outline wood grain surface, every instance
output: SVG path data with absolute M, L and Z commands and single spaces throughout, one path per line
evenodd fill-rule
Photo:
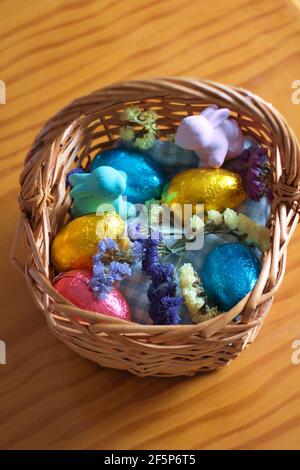
M 202 77 L 244 86 L 272 102 L 282 113 L 300 136 L 300 106 L 292 103 L 292 82 L 300 78 L 300 13 L 298 0 L 217 0 L 210 2 L 203 0 L 0 0 L 0 77 L 7 85 L 7 103 L 0 106 L 1 282 L 0 337 L 7 344 L 7 365 L 0 365 L 0 448 L 5 449 L 236 449 L 300 449 L 300 365 L 292 365 L 292 343 L 300 338 L 300 231 L 296 232 L 289 249 L 287 273 L 268 318 L 256 342 L 229 367 L 219 372 L 190 378 L 162 379 L 154 378 L 140 379 L 123 372 L 103 369 L 77 356 L 50 334 L 42 315 L 34 305 L 24 280 L 10 264 L 9 253 L 18 217 L 17 197 L 18 179 L 25 155 L 34 137 L 47 118 L 73 99 L 109 83 L 125 79 L 170 75 Z

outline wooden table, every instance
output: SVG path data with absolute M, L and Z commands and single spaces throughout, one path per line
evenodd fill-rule
M 12 267 L 8 257 L 18 217 L 17 197 L 18 179 L 25 155 L 35 135 L 48 117 L 75 98 L 115 81 L 126 79 L 168 75 L 204 77 L 246 87 L 273 103 L 286 117 L 292 127 L 300 134 L 300 105 L 291 103 L 292 82 L 300 77 L 300 41 L 299 2 L 276 0 L 188 0 L 88 0 L 1 0 L 0 5 L 1 69 L 0 77 L 7 85 L 7 104 L 0 106 L 1 176 L 1 293 L 0 338 L 7 344 L 7 365 L 0 365 L 0 447 L 6 449 L 87 449 L 203 449 L 257 449 L 300 448 L 300 367 L 291 363 L 292 343 L 300 338 L 300 231 L 296 233 L 290 245 L 286 276 L 276 298 L 271 312 L 255 344 L 228 368 L 220 372 L 192 378 L 157 379 L 140 379 L 123 372 L 102 369 L 76 355 L 49 333 L 42 315 L 34 305 L 23 278 Z

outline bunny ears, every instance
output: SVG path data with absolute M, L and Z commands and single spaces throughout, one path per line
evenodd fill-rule
M 230 116 L 230 111 L 228 108 L 224 108 L 218 109 L 217 105 L 212 105 L 208 107 L 204 109 L 204 110 L 200 115 L 209 121 L 213 128 L 215 128 L 218 126 L 226 119 Z
M 186 117 L 181 122 L 177 130 L 175 142 L 179 146 L 185 149 L 194 150 L 199 158 L 199 166 L 216 168 L 221 166 L 226 158 L 234 158 L 240 155 L 243 151 L 244 139 L 243 135 L 236 121 L 230 118 L 230 110 L 226 108 L 218 108 L 215 104 L 205 108 L 200 115 Z

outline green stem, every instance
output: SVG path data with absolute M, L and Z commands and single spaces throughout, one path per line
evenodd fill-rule
M 203 234 L 204 236 L 210 234 L 231 235 L 238 239 L 241 243 L 246 241 L 247 234 L 241 235 L 235 231 L 228 229 L 224 224 L 219 226 L 214 227 L 210 227 L 204 230 Z M 165 245 L 162 247 L 161 254 L 163 256 L 171 255 L 182 256 L 185 250 L 185 245 L 189 240 L 184 236 L 180 240 L 176 241 L 172 247 L 168 247 Z

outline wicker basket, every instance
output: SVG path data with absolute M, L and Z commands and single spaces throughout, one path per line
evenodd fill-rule
M 39 308 L 43 311 L 50 329 L 59 338 L 80 355 L 105 367 L 123 369 L 140 376 L 167 376 L 192 375 L 197 372 L 217 369 L 229 363 L 255 338 L 271 305 L 273 297 L 283 278 L 285 267 L 287 246 L 299 220 L 299 145 L 295 136 L 277 110 L 260 98 L 243 89 L 206 81 L 177 78 L 165 78 L 146 81 L 133 81 L 113 85 L 76 100 L 49 120 L 36 139 L 26 159 L 24 169 L 20 179 L 21 191 L 19 199 L 22 216 L 13 249 L 13 261 L 25 275 L 28 285 Z M 153 326 L 130 323 L 110 317 L 81 310 L 70 304 L 53 289 L 51 282 L 54 274 L 49 261 L 49 248 L 55 234 L 66 222 L 69 216 L 67 212 L 71 202 L 65 183 L 66 173 L 75 166 L 86 167 L 94 156 L 101 150 L 111 147 L 119 137 L 120 113 L 125 105 L 136 103 L 158 110 L 161 135 L 174 132 L 179 122 L 184 116 L 199 112 L 204 107 L 212 103 L 230 108 L 234 117 L 245 132 L 252 135 L 268 148 L 273 167 L 273 182 L 274 199 L 270 224 L 272 231 L 272 250 L 266 254 L 260 277 L 253 291 L 230 311 L 214 319 L 195 325 L 163 326 Z M 77 316 L 85 320 L 85 325 L 73 319 Z M 235 323 L 231 321 L 240 314 L 241 321 Z

